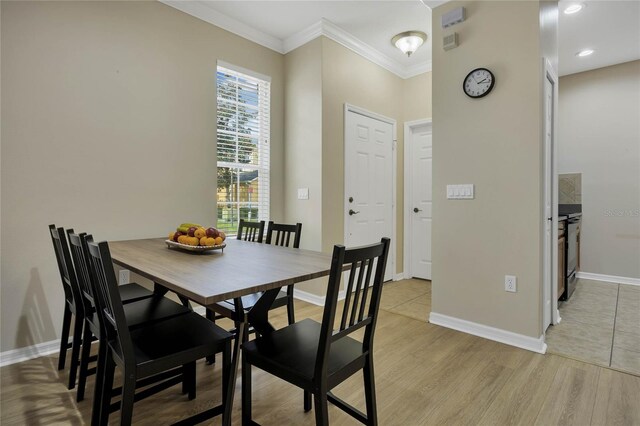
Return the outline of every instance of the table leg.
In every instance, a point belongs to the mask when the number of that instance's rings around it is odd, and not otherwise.
[[[168,291],[169,291],[167,288],[160,284],[156,282],[154,282],[154,293],[159,296],[165,296]],[[187,307],[191,309],[191,305],[190,304],[189,299],[177,293],[175,293],[179,299],[183,306]]]
[[[249,312],[248,311],[247,317],[249,324],[253,327],[255,331],[261,335],[269,334],[270,332],[274,331],[274,327],[268,322],[268,313],[275,299],[280,291],[280,287],[266,291],[260,298]]]

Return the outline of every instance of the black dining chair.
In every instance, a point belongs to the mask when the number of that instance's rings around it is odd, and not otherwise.
[[[51,224],[49,230],[63,287],[65,301],[63,315],[63,320],[58,362],[58,370],[65,369],[67,350],[72,349],[68,388],[72,390],[75,386],[78,364],[78,356],[81,346],[83,319],[83,304],[79,288],[70,257],[64,257],[63,252],[68,250],[64,229]],[[153,296],[151,291],[135,283],[119,285],[122,299],[126,302],[138,300]],[[74,317],[74,335],[71,343],[68,343],[72,316]]]
[[[301,236],[302,224],[298,223],[294,225],[286,224],[277,224],[272,221],[269,221],[265,243],[286,247],[299,248]],[[235,304],[233,300],[226,300],[216,304],[207,310],[207,316],[210,320],[216,313],[215,319],[228,318],[235,322],[236,327],[243,321],[242,316],[236,314],[235,308]],[[280,291],[271,306],[270,310],[285,306],[287,307],[288,324],[292,324],[295,322],[293,285],[288,285],[286,291]],[[263,294],[261,292],[241,297],[243,309],[246,312],[250,311]],[[251,330],[247,329],[243,336],[245,340],[248,340],[248,335]],[[258,226],[258,230],[256,235],[260,234]],[[240,236],[240,227],[238,233]]]
[[[99,353],[97,379],[101,381],[100,386],[96,388],[96,398],[99,402],[99,420],[97,424],[104,425],[108,423],[111,395],[116,365],[122,370],[122,395],[120,403],[120,425],[131,425],[134,402],[139,399],[135,393],[136,384],[181,369],[190,382],[186,385],[190,399],[195,398],[195,361],[219,353],[223,354],[222,404],[192,417],[190,422],[200,422],[212,416],[222,415],[222,425],[229,425],[233,398],[233,384],[231,380],[231,334],[197,314],[192,312],[134,328],[129,326],[119,292],[107,242],[88,243],[90,263],[94,271],[97,306],[96,310],[101,322],[105,349]]]
[[[63,227],[57,228],[53,224],[49,226],[49,231],[52,241],[65,296],[62,331],[59,353],[58,370],[63,370],[65,366],[67,350],[70,346],[72,348],[68,385],[68,389],[73,389],[75,386],[81,345],[84,313],[82,299],[76,277],[70,257],[63,254],[68,252],[68,248]],[[71,344],[68,343],[72,316],[74,317],[73,336]]]
[[[390,242],[389,238],[383,238],[380,243],[363,247],[348,249],[340,245],[334,247],[322,323],[307,319],[258,337],[254,340],[244,343],[242,347],[242,424],[256,424],[251,418],[251,366],[255,366],[305,390],[304,409],[308,412],[311,408],[310,395],[314,397],[316,425],[328,425],[328,401],[366,425],[377,425],[377,420],[373,360],[373,341]],[[365,392],[366,414],[335,396],[330,390],[360,370],[363,371]],[[338,315],[338,296],[342,274],[346,264],[349,268],[344,305]],[[361,342],[350,336],[353,332],[364,329],[364,336]],[[334,323],[339,318],[339,326],[335,330]]]
[[[298,249],[300,245],[302,227],[302,223],[290,224],[281,224],[268,221],[267,232],[265,243],[286,247],[292,247]],[[271,309],[275,309],[283,306],[287,307],[288,324],[295,324],[294,295],[294,285],[288,285],[286,291],[280,291],[272,304]]]
[[[240,219],[237,234],[237,239],[240,240],[262,243],[264,234],[265,221],[253,222],[243,220],[245,219]]]
[[[84,398],[87,377],[95,373],[95,369],[88,369],[89,362],[94,360],[90,355],[92,341],[96,338],[102,345],[99,318],[96,312],[95,293],[95,279],[89,264],[88,243],[93,241],[92,236],[84,233],[76,234],[72,230],[68,230],[67,235],[81,297],[83,303],[84,319],[84,329],[82,337],[82,345],[78,378],[77,401],[81,402]],[[155,296],[137,300],[123,302],[125,315],[128,326],[132,328],[191,312],[189,308],[161,296]]]

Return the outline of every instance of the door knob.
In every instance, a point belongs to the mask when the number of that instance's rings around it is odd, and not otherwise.
[[[415,212],[413,213],[417,213],[421,211],[423,210],[417,208],[416,206],[413,210]]]
[[[350,208],[349,213],[350,216],[360,213],[359,211],[354,211],[352,208],[351,210]]]

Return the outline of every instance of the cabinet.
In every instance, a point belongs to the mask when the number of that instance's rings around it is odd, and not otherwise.
[[[565,283],[566,279],[565,274],[566,270],[565,259],[565,239],[564,232],[560,231],[558,241],[558,269],[557,273],[558,285],[558,293],[557,291],[558,298],[564,294],[565,290]]]
[[[577,233],[576,254],[576,273],[581,270],[580,265],[580,250],[581,230],[581,223],[577,228]]]

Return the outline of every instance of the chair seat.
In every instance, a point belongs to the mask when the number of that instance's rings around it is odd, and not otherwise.
[[[189,308],[163,297],[158,296],[140,300],[123,305],[125,316],[129,327],[133,328],[170,318],[186,314],[192,312]],[[87,320],[96,325],[98,324],[97,318],[95,312],[89,314]]]
[[[320,338],[321,324],[309,319],[306,319],[275,331],[268,335],[259,337],[243,344],[243,355],[249,363],[283,379],[304,388],[311,387],[314,376],[314,371]],[[327,373],[329,377],[339,371],[344,371],[347,376],[353,371],[359,370],[364,363],[363,343],[347,336],[336,341],[331,347]]]
[[[129,303],[135,301],[140,300],[151,297],[155,294],[152,291],[136,283],[130,283],[126,284],[117,286],[120,293],[121,299],[123,303]]]
[[[224,343],[232,339],[233,335],[211,322],[196,313],[191,312],[186,314],[164,320],[148,325],[130,331],[135,357],[135,362],[139,367],[139,378],[163,370],[163,362],[157,362],[161,359],[165,360],[166,364],[179,365],[222,351]],[[122,354],[116,340],[109,343],[114,349],[117,355],[121,358]],[[145,368],[145,363],[150,363],[149,368]]]

